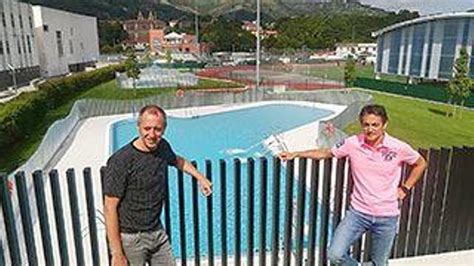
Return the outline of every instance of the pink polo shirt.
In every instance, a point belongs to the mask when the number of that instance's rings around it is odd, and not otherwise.
[[[354,185],[350,199],[351,205],[354,209],[363,213],[375,216],[394,216],[399,215],[397,189],[399,185],[403,163],[414,164],[421,155],[407,144],[385,133],[382,143],[377,147],[372,147],[365,143],[363,134],[352,136],[347,138],[334,146],[331,151],[336,158],[349,157]]]

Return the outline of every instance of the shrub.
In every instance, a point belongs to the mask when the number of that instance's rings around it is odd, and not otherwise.
[[[18,142],[27,137],[32,131],[36,129],[49,110],[56,108],[70,100],[79,94],[95,86],[115,78],[115,72],[124,70],[122,65],[116,65],[89,72],[83,72],[64,77],[53,78],[39,85],[37,91],[22,94],[6,104],[1,105],[0,114],[0,150],[4,150],[4,148]]]

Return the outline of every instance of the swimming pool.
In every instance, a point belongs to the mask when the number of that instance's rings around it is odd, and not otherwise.
[[[165,137],[177,153],[191,160],[198,161],[198,169],[204,169],[204,160],[208,159],[212,161],[214,174],[213,185],[214,229],[213,238],[215,255],[219,256],[222,250],[220,243],[220,215],[216,215],[220,210],[220,184],[216,174],[218,170],[218,159],[226,159],[228,178],[232,177],[233,167],[231,163],[233,158],[242,158],[241,202],[246,204],[248,193],[246,169],[246,158],[251,157],[272,156],[271,151],[262,143],[269,137],[304,125],[326,117],[334,113],[329,110],[296,104],[271,103],[262,105],[205,115],[186,118],[169,116]],[[112,152],[116,150],[130,142],[137,135],[136,128],[136,120],[131,119],[116,122],[112,128]],[[192,256],[194,248],[192,230],[191,177],[184,179],[186,228],[187,243],[186,252],[188,258]],[[234,249],[234,239],[233,234],[236,221],[231,220],[234,216],[235,212],[233,199],[235,190],[233,180],[227,180],[227,187],[227,230],[228,234],[227,245],[227,253],[231,255]],[[170,173],[170,190],[172,226],[172,240],[179,240],[179,221],[178,217],[176,173],[173,169]],[[207,218],[204,211],[200,211],[199,216],[200,242],[199,247],[201,255],[207,255]],[[248,210],[243,203],[241,210],[242,244],[242,252],[246,252],[248,220],[247,222]],[[254,203],[255,214],[254,219],[255,226],[254,243],[258,243],[260,215],[259,211],[261,202],[257,198]],[[267,215],[267,241],[266,246],[270,248],[271,215]],[[181,251],[178,241],[172,241],[173,251],[176,256],[180,257]],[[268,192],[267,205],[268,214],[272,212],[272,195]],[[260,179],[256,178],[254,194],[259,196],[260,184]],[[200,196],[199,200],[200,210],[206,210],[206,205],[204,197]],[[285,178],[280,178],[281,195],[285,195]],[[270,171],[267,186],[267,191],[271,191],[273,184]],[[280,217],[283,218],[284,196],[280,196],[281,204]],[[256,177],[259,171],[259,166],[256,162]],[[280,223],[282,232],[284,223]]]

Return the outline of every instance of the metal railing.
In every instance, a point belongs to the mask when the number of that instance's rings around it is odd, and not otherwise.
[[[189,190],[185,190],[182,171],[176,171],[177,178],[169,178],[163,221],[180,264],[192,263],[196,265],[255,265],[324,265],[328,263],[326,250],[334,229],[344,215],[352,185],[347,159],[290,161],[283,165],[278,158],[263,158],[254,159],[212,162],[206,159],[203,171],[214,184],[214,193],[208,198],[199,195],[197,182],[193,179]],[[6,237],[0,240],[0,265],[42,264],[51,265],[57,260],[66,265],[74,260],[77,265],[105,265],[108,261],[108,254],[98,252],[100,244],[105,245],[105,232],[99,234],[97,228],[101,223],[97,216],[97,210],[101,210],[103,206],[94,206],[94,198],[101,198],[100,182],[100,178],[91,176],[91,168],[86,168],[79,177],[72,168],[66,172],[67,184],[60,186],[61,174],[54,170],[50,171],[47,179],[42,171],[34,171],[33,176],[35,204],[31,203],[26,184],[30,177],[21,172],[15,173],[15,184],[13,192],[9,192],[6,175],[0,177],[0,188],[3,222]],[[473,183],[474,148],[456,148],[420,150],[430,163],[427,170],[408,198],[402,203],[399,230],[392,254],[392,259],[474,248],[474,211],[471,194]],[[370,235],[366,235],[350,249],[353,256],[361,261],[370,261]],[[37,208],[41,235],[41,249],[37,246],[33,236],[31,208]],[[18,198],[21,217],[14,215],[12,198]],[[80,211],[87,213],[87,226],[81,224],[79,216]],[[25,234],[20,237],[16,230],[19,222]],[[67,203],[61,196],[61,191],[66,191],[69,196]],[[48,208],[47,196],[51,192],[52,208]],[[177,197],[169,197],[171,189],[176,188]],[[73,234],[73,243],[67,243],[67,234]],[[408,169],[404,166],[402,180],[407,177]],[[73,224],[70,231],[64,222],[70,220]],[[58,245],[53,245],[53,230],[56,236]],[[62,204],[66,204],[70,210],[70,217],[65,210]],[[85,229],[89,235],[87,239],[83,237]],[[86,202],[82,211],[80,202]],[[86,252],[85,246],[90,246],[90,252]],[[55,218],[53,227],[50,216]],[[193,219],[186,219],[188,213]],[[184,203],[190,198],[191,204]],[[168,177],[174,176],[174,170]],[[83,191],[79,190],[83,182]]]

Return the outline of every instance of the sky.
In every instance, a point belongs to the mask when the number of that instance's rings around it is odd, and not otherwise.
[[[419,11],[421,15],[426,15],[434,13],[445,12],[454,12],[452,11],[460,12],[469,10],[474,8],[474,0],[360,0],[360,2],[364,4],[368,4],[373,6],[395,11],[401,9],[407,9],[413,11]]]

